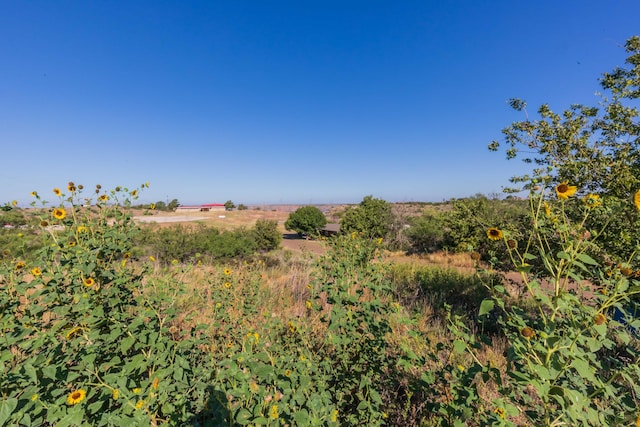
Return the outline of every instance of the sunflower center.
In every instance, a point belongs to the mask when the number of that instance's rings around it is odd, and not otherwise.
[[[560,193],[564,193],[568,191],[568,185],[566,184],[560,184],[559,186],[558,184],[557,191]]]
[[[78,392],[75,392],[70,396],[74,399],[79,399],[81,396],[82,395]]]

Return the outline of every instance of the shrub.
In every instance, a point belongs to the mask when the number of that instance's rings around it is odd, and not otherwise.
[[[314,236],[318,235],[320,228],[324,227],[327,223],[326,218],[320,209],[315,206],[304,206],[297,209],[297,210],[290,214],[284,225],[285,225],[286,230],[296,231],[300,235]]]
[[[258,219],[251,231],[252,237],[258,250],[267,251],[273,250],[278,248],[282,240],[282,235],[277,226],[277,221],[273,220]]]
[[[430,253],[445,249],[445,242],[444,215],[440,214],[425,213],[422,216],[411,219],[410,226],[405,232],[406,236],[409,242],[409,252],[414,253]]]
[[[366,238],[383,238],[389,233],[392,220],[391,204],[381,199],[377,199],[370,196],[366,196],[357,207],[352,207],[346,210],[340,224],[342,232],[351,233],[355,232]]]

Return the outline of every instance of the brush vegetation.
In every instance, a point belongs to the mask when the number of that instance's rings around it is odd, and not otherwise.
[[[522,200],[501,200],[479,196],[454,202],[446,209],[428,207],[405,226],[388,202],[370,197],[344,214],[345,232],[323,241],[326,253],[316,256],[279,250],[280,234],[274,221],[261,221],[252,227],[221,231],[208,226],[147,228],[132,221],[131,206],[146,187],[87,190],[73,183],[53,190],[53,204],[34,191],[33,209],[19,209],[11,202],[2,209],[0,292],[0,425],[43,426],[255,425],[534,426],[639,424],[640,372],[638,297],[640,290],[640,184],[637,172],[638,114],[632,103],[640,94],[640,37],[627,41],[628,67],[605,74],[601,82],[612,98],[602,101],[602,110],[575,105],[561,115],[541,106],[539,120],[518,121],[504,131],[508,157],[518,157],[520,143],[537,153],[532,176],[514,178],[529,194]],[[513,100],[512,107],[525,112],[523,101]]]

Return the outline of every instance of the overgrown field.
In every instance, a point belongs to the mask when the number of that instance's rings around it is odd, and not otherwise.
[[[11,425],[417,425],[491,424],[550,425],[561,420],[587,420],[608,425],[628,423],[636,414],[638,385],[638,346],[633,331],[639,321],[614,316],[612,310],[626,310],[632,294],[639,292],[635,277],[621,266],[612,270],[585,254],[580,237],[564,232],[566,252],[547,259],[547,281],[556,273],[553,290],[543,287],[523,261],[536,257],[522,252],[496,227],[484,231],[488,242],[502,242],[518,264],[526,297],[507,292],[500,275],[478,269],[475,273],[405,262],[391,262],[383,256],[384,239],[362,238],[356,231],[326,240],[327,254],[316,258],[275,250],[278,242],[269,222],[255,228],[220,232],[210,228],[170,228],[149,234],[132,221],[128,206],[140,190],[117,189],[97,196],[94,204],[79,203],[82,192],[71,183],[66,194],[59,190],[59,208],[28,210],[22,228],[5,230],[0,274],[2,290],[2,399],[0,422]],[[588,267],[601,272],[597,290],[588,299],[566,281]],[[564,202],[537,217],[541,228],[554,226],[552,215],[561,213]],[[534,193],[531,202],[547,203]]]
[[[340,235],[319,237],[318,226],[304,218],[304,235],[318,238],[326,247],[325,255],[312,256],[280,250],[282,234],[276,222],[265,218],[249,227],[222,230],[205,226],[143,229],[132,220],[131,205],[146,187],[87,190],[71,181],[64,189],[54,188],[55,203],[49,204],[35,191],[33,209],[17,209],[17,202],[4,205],[0,220],[11,226],[0,229],[0,426],[156,426],[161,425],[380,426],[640,426],[640,146],[637,101],[640,96],[640,37],[627,40],[628,66],[603,75],[601,85],[610,94],[595,108],[575,104],[559,115],[543,104],[536,118],[515,122],[503,131],[508,159],[520,156],[536,167],[530,175],[511,179],[527,197],[499,200],[478,195],[404,218],[386,202],[369,196],[340,215]],[[465,260],[464,268],[443,267],[443,261]],[[511,100],[513,109],[527,112],[524,101]]]

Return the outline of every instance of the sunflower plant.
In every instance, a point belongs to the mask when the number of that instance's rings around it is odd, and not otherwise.
[[[499,228],[488,228],[487,237],[508,250],[513,270],[519,272],[518,289],[506,286],[490,286],[493,297],[482,301],[479,314],[489,321],[497,322],[507,342],[505,369],[501,370],[481,360],[479,354],[489,341],[486,337],[474,337],[467,326],[454,317],[450,318],[450,329],[456,338],[455,353],[470,355],[469,367],[448,370],[458,379],[451,382],[451,394],[455,398],[441,407],[443,413],[458,420],[473,419],[481,425],[519,425],[525,420],[527,424],[548,426],[571,425],[627,425],[638,419],[640,402],[640,327],[636,299],[640,291],[637,257],[631,257],[623,263],[615,263],[599,244],[606,228],[596,218],[615,215],[606,200],[591,192],[578,198],[578,187],[564,182],[553,185],[548,181],[532,185],[529,198],[532,220],[527,239],[519,242]],[[480,398],[487,387],[498,390],[494,398],[483,402]],[[567,215],[568,210],[582,213],[576,222]],[[537,262],[542,268],[531,268]]]
[[[132,258],[132,238],[138,230],[127,208],[145,186],[131,190],[120,187],[107,192],[97,185],[94,192],[86,197],[82,186],[70,182],[65,189],[55,188],[53,192],[59,202],[49,209],[36,192],[34,206],[42,201],[40,235],[45,243],[33,261],[12,260],[0,263],[0,324],[2,329],[0,385],[2,392],[0,403],[0,425],[146,425],[164,423],[180,424],[192,417],[204,400],[205,386],[198,379],[196,341],[176,341],[169,335],[166,314],[158,309],[163,301],[150,299],[143,291],[143,277],[149,266]]]

